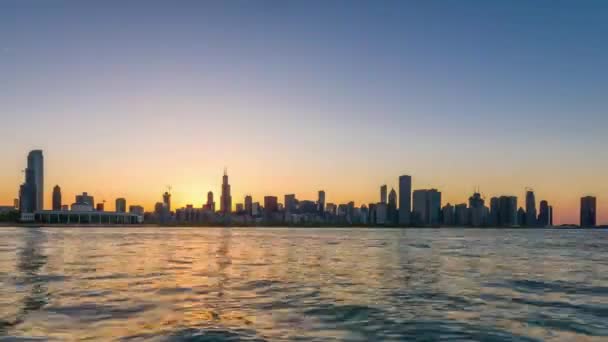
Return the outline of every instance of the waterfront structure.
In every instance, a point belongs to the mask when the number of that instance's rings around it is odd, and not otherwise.
[[[387,185],[385,184],[380,187],[380,203],[385,204],[387,204]]]
[[[521,226],[519,227],[525,226],[526,222],[526,211],[521,207],[520,207],[517,212],[517,221],[516,225]]]
[[[399,225],[406,226],[411,224],[411,207],[412,185],[412,180],[411,176],[407,175],[403,175],[399,177]]]
[[[127,206],[126,199],[124,198],[117,198],[115,201],[115,211],[121,213],[122,213],[126,212]]]
[[[528,227],[532,227],[537,226],[537,212],[536,208],[535,195],[533,191],[529,189],[526,193],[526,200],[525,219],[525,223],[524,225]]]
[[[386,203],[384,203],[380,202],[375,205],[375,222],[373,222],[377,225],[385,225],[387,222],[387,210],[388,208]]]
[[[132,205],[130,206],[129,207],[129,213],[137,215],[143,217],[144,215],[144,209],[142,206],[138,205]]]
[[[86,192],[84,192],[80,195],[76,195],[75,202],[72,206],[76,205],[80,208],[88,207],[89,209],[87,210],[92,210],[95,206],[94,197],[90,195]]]
[[[241,214],[243,214],[245,212],[243,203],[237,203],[236,206],[236,210],[235,208],[236,213]]]
[[[53,188],[52,201],[52,210],[56,211],[61,210],[62,204],[62,199],[61,188],[57,185]]]
[[[97,203],[96,207],[96,211],[102,212],[105,211],[105,203],[101,202],[103,203]]]
[[[224,173],[222,180],[222,185],[220,203],[220,211],[224,214],[230,214],[232,209],[232,204],[231,189],[228,178],[227,171],[225,168]]]
[[[581,198],[580,212],[580,226],[584,228],[590,228],[596,226],[596,206],[597,202],[596,197],[590,196],[586,196]]]
[[[73,224],[77,225],[90,224],[104,224],[114,225],[139,224],[143,223],[143,214],[141,215],[133,213],[124,213],[97,211],[81,211],[75,210],[67,211],[63,210],[59,211],[49,210],[41,210],[32,214],[32,221],[48,224]]]
[[[275,213],[279,211],[278,202],[278,198],[275,196],[265,196],[264,199],[264,212],[265,216],[268,216]]]
[[[490,200],[490,211],[488,223],[491,226],[496,227],[494,226],[499,226],[500,206],[500,202],[498,197],[492,197]]]
[[[247,215],[252,216],[253,212],[253,207],[252,196],[248,195],[246,195],[244,200],[245,212]]]
[[[413,223],[417,225],[428,225],[435,226],[440,224],[441,202],[441,193],[435,189],[423,190],[415,190],[413,194],[413,208],[412,213]]]
[[[261,211],[261,207],[259,202],[256,202],[252,203],[252,214],[250,214],[254,217],[258,217],[262,214]]]

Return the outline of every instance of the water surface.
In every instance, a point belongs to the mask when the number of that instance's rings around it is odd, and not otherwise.
[[[150,228],[0,228],[0,337],[36,337],[51,340],[69,340],[258,341],[476,340],[483,341],[608,341],[608,231],[428,229],[389,230],[377,229],[225,229],[194,228],[174,229]]]

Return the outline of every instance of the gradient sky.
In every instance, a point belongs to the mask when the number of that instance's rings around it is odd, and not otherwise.
[[[54,183],[62,186],[66,203],[78,192],[86,191],[112,203],[119,195],[150,210],[168,184],[172,185],[175,205],[202,204],[209,189],[219,197],[222,169],[228,166],[235,204],[248,192],[261,202],[263,196],[296,193],[299,199],[314,199],[318,189],[326,189],[329,202],[354,201],[358,204],[379,201],[379,185],[396,186],[399,174],[412,174],[414,188],[438,187],[443,193],[443,203],[463,203],[477,186],[487,196],[514,194],[522,206],[525,187],[534,187],[538,199],[548,199],[555,207],[555,223],[578,223],[579,197],[586,194],[598,195],[599,222],[608,224],[608,1],[344,1],[56,1],[0,0],[0,154],[0,204],[12,202],[22,181],[27,151],[41,147],[45,154],[47,207]]]

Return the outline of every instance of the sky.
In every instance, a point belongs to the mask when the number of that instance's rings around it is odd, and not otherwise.
[[[608,223],[608,3],[604,1],[215,1],[58,1],[0,0],[0,204],[11,203],[22,183],[27,153],[32,149],[44,149],[46,207],[50,206],[52,186],[61,185],[65,202],[72,203],[74,194],[87,191],[113,208],[115,197],[126,197],[129,204],[141,204],[150,210],[170,185],[175,206],[202,205],[209,190],[219,198],[223,168],[228,167],[234,204],[241,202],[246,193],[263,202],[263,196],[295,193],[299,199],[316,199],[317,190],[325,189],[328,202],[342,203],[352,200],[359,204],[379,201],[379,186],[397,187],[399,174],[412,175],[414,188],[438,188],[443,194],[442,203],[464,203],[477,187],[488,198],[498,195],[517,195],[522,206],[527,186],[554,206],[555,223],[577,223],[581,195],[598,196],[599,223]]]

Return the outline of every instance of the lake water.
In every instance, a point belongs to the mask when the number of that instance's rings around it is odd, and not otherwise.
[[[608,231],[536,230],[413,229],[403,230],[375,229],[213,229],[199,228],[171,229],[153,228],[0,228],[0,336],[65,340],[254,341],[348,341],[459,340],[499,341],[608,341]]]

